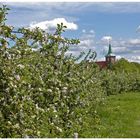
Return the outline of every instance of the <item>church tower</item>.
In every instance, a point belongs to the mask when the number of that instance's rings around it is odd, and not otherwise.
[[[109,47],[107,55],[105,56],[106,60],[106,63],[109,64],[114,64],[116,60],[116,57],[112,52],[111,44],[109,42]]]
[[[105,55],[105,61],[100,61],[94,62],[101,68],[99,69],[108,68],[112,68],[112,65],[116,62],[116,58],[115,54],[112,53],[112,50],[110,42],[108,42],[109,46],[107,55]]]

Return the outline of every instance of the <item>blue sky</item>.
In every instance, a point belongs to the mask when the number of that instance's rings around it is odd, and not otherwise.
[[[131,2],[127,3],[128,2],[115,3],[99,2],[101,3],[93,2],[65,2],[53,3],[50,2],[46,3],[30,3],[6,3],[11,9],[9,12],[7,23],[16,27],[29,27],[29,26],[33,28],[37,26],[48,31],[53,31],[56,26],[57,22],[63,21],[67,25],[68,29],[64,35],[64,36],[72,38],[79,38],[82,42],[76,47],[71,49],[68,53],[72,53],[77,56],[81,51],[87,51],[90,49],[95,50],[98,54],[97,60],[103,60],[108,48],[108,38],[110,38],[112,46],[113,52],[116,54],[117,58],[123,57],[131,61],[140,62],[140,26],[139,28],[140,22],[140,2],[136,3]]]

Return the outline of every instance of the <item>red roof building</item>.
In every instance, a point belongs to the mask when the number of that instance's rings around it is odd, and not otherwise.
[[[102,69],[103,68],[107,68],[107,67],[112,65],[110,64],[114,64],[116,60],[116,56],[112,53],[111,44],[109,44],[109,47],[107,55],[104,57],[106,58],[105,61],[100,61],[94,62],[98,65],[100,65],[98,66]]]
[[[107,65],[106,61],[96,61],[98,62],[94,62],[98,65],[99,65],[100,68],[103,69],[101,68],[106,68],[107,66]]]

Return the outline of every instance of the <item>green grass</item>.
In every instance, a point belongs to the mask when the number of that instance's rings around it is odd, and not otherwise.
[[[125,93],[117,95],[111,95],[106,98],[105,101],[104,106],[103,104],[99,106],[98,105],[97,111],[100,118],[99,125],[94,125],[94,119],[92,115],[88,116],[87,117],[85,120],[85,124],[80,133],[79,134],[79,138],[140,138],[140,92],[135,93],[131,92],[129,93]],[[45,137],[49,135],[46,132],[47,125],[44,125],[42,132]],[[98,116],[97,119],[96,121],[98,121]]]
[[[101,125],[99,126],[98,135],[97,137],[112,138],[140,138],[140,92],[135,93],[131,92],[131,93],[120,94],[118,95],[114,95],[107,97],[106,101],[104,106],[100,106],[98,109],[99,114],[101,118]]]

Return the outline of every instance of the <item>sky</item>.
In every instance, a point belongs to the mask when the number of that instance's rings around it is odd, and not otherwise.
[[[7,17],[7,24],[16,27],[14,28],[24,27],[28,27],[33,28],[38,27],[52,33],[55,29],[57,24],[63,22],[67,27],[67,29],[63,36],[70,38],[80,39],[80,44],[72,48],[66,53],[70,54],[77,55],[82,51],[86,52],[90,49],[97,52],[97,56],[96,60],[104,60],[108,50],[108,41],[110,40],[112,47],[112,52],[116,55],[117,59],[124,58],[130,61],[139,62],[140,64],[140,2],[134,2],[136,3],[130,2],[43,2],[45,3],[37,2],[32,2],[28,3],[24,2],[22,3],[9,2],[0,4],[5,4],[11,9]]]

